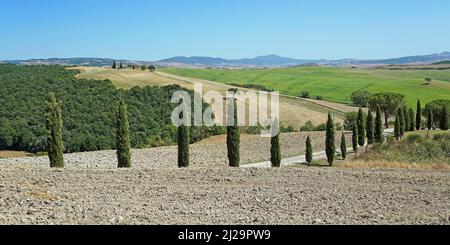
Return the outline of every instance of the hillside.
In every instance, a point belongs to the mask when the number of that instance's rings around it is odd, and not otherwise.
[[[177,76],[159,71],[152,73],[153,72],[126,69],[120,70],[115,70],[107,68],[79,67],[71,68],[82,72],[76,76],[80,78],[101,80],[106,79],[111,80],[113,84],[119,88],[123,88],[128,89],[134,86],[161,85],[170,84],[176,84],[188,89],[192,90],[195,82],[203,84],[203,92],[216,91],[223,93],[234,86],[200,79],[194,79],[190,77]],[[333,103],[329,103],[322,101],[309,100],[286,97],[280,97],[280,116],[281,123],[285,126],[292,126],[297,129],[304,125],[306,122],[310,121],[317,125],[325,122],[327,118],[327,113],[330,111],[334,113],[338,122],[343,122],[343,117],[345,112],[353,111],[357,111],[358,108],[352,107],[345,105]],[[248,89],[242,88],[238,89],[245,91]]]
[[[0,63],[6,63],[24,65],[53,65],[76,66],[109,67],[114,61],[125,64],[152,65],[163,67],[194,68],[205,68],[209,67],[216,68],[267,68],[286,67],[308,65],[318,65],[341,66],[347,67],[352,66],[360,66],[365,67],[369,66],[390,65],[401,65],[430,64],[438,62],[450,60],[450,52],[443,52],[435,54],[408,56],[404,57],[381,59],[367,59],[369,60],[350,58],[346,58],[334,60],[320,59],[300,59],[280,56],[275,54],[255,57],[256,58],[228,59],[218,57],[196,56],[189,57],[181,56],[177,56],[157,61],[140,60],[142,61],[121,59],[105,58],[59,58],[39,59],[17,60],[8,60],[0,61]]]
[[[357,69],[325,67],[297,67],[293,68],[265,69],[223,70],[225,69],[183,69],[171,68],[161,69],[165,72],[182,76],[211,80],[222,83],[253,84],[259,84],[287,95],[297,96],[303,91],[309,91],[312,97],[321,96],[326,100],[335,102],[346,103],[351,103],[350,96],[355,90],[365,89],[371,92],[394,92],[404,94],[409,105],[415,106],[417,99],[421,99],[425,103],[429,102],[436,99],[450,99],[450,70],[394,70],[372,69]],[[433,84],[429,86],[424,86],[424,79],[428,77],[433,78]]]
[[[76,79],[77,71],[65,69],[59,66],[30,66],[0,65],[0,82],[2,86],[0,94],[0,150],[15,150],[33,152],[45,151],[46,147],[46,136],[44,111],[46,95],[53,91],[62,103],[63,131],[63,138],[66,152],[89,151],[115,149],[115,109],[116,101],[119,95],[124,97],[128,105],[132,146],[138,148],[158,145],[173,144],[176,140],[176,130],[170,120],[171,112],[176,105],[169,103],[173,92],[182,89],[178,86],[174,85],[162,87],[136,87],[130,90],[118,91],[109,80],[98,80]],[[192,128],[192,141],[198,141],[213,134],[215,129],[202,128]]]
[[[310,64],[317,65],[348,66],[352,65],[361,66],[391,65],[414,64],[429,64],[445,60],[450,59],[450,52],[442,52],[444,53],[435,54],[411,56],[383,59],[371,59],[367,60],[355,59],[348,59],[348,58],[336,60],[316,59],[298,59],[280,56],[272,54],[273,55],[259,56],[254,58],[234,59],[230,59],[206,57],[195,56],[191,57],[178,56],[167,59],[161,60],[158,62],[165,63],[173,63],[195,65],[199,66],[220,67],[238,67],[242,68],[245,67],[249,68],[254,67],[285,67]]]
[[[433,63],[433,65],[439,65],[446,64],[450,64],[450,60],[445,60],[447,61],[444,61]]]

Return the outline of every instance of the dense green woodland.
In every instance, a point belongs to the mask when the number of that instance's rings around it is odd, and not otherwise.
[[[172,125],[170,117],[173,109],[176,105],[170,103],[172,93],[181,88],[177,86],[134,88],[130,90],[117,90],[110,81],[80,80],[75,78],[77,71],[66,69],[60,66],[30,66],[0,65],[0,150],[22,150],[32,152],[46,151],[45,106],[45,100],[49,92],[54,92],[59,101],[61,101],[63,124],[63,139],[66,152],[72,152],[102,150],[115,148],[115,137],[116,107],[118,95],[122,94],[128,106],[132,146],[136,148],[174,144],[177,139],[177,129]],[[191,142],[197,141],[214,134],[222,133],[221,128],[210,128],[191,128]]]

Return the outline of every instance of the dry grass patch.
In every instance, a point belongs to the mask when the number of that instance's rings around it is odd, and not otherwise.
[[[367,161],[358,160],[354,161],[347,161],[342,163],[338,165],[339,168],[354,169],[397,169],[420,170],[441,170],[450,171],[450,164],[444,162],[430,163],[421,163],[399,162],[392,162],[380,160],[374,161]]]
[[[47,190],[35,190],[37,191],[33,191],[27,192],[26,191],[25,196],[44,201],[55,201],[61,198],[58,196],[51,193]]]
[[[25,152],[21,151],[0,151],[0,158],[17,158],[30,156],[30,153]]]

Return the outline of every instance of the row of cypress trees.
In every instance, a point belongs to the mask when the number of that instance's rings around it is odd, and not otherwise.
[[[62,126],[61,109],[60,104],[53,93],[50,93],[46,104],[46,113],[47,145],[50,162],[50,167],[64,167],[64,147],[62,139]],[[357,122],[353,125],[352,140],[352,144],[353,150],[357,153],[359,147],[363,147],[367,143],[367,147],[375,143],[380,144],[384,142],[382,115],[380,107],[377,108],[375,120],[370,108],[366,119],[365,117],[362,108],[359,108]],[[117,129],[116,138],[117,155],[119,168],[127,168],[131,167],[131,145],[130,134],[127,110],[127,106],[123,98],[119,98],[117,105],[117,118],[116,125]],[[420,127],[422,118],[420,101],[418,101],[418,109],[416,113],[416,120],[414,120],[414,112],[411,108],[401,107],[397,110],[394,133],[396,138],[400,139],[406,131],[413,131]],[[234,113],[234,124],[227,127],[227,144],[229,167],[240,167],[240,134],[237,117],[237,102],[234,98],[230,103],[233,103]],[[183,168],[189,167],[189,146],[190,140],[189,127],[183,123],[178,129],[178,167]],[[334,163],[336,151],[335,142],[335,126],[333,116],[329,112],[326,127],[326,137],[325,141],[327,161],[331,167]],[[280,147],[280,136],[279,133],[271,138],[271,162],[273,167],[280,167],[282,158]],[[306,142],[306,148],[305,157],[308,164],[311,165],[313,158],[312,140],[308,135]],[[441,113],[440,128],[443,130],[448,130],[448,114],[447,107],[444,106]],[[347,158],[347,146],[345,134],[343,131],[340,146],[343,160]],[[429,109],[427,125],[430,130],[434,124],[432,112]],[[274,126],[278,126],[278,121],[275,121]]]
[[[397,140],[401,139],[407,131],[411,131],[420,130],[422,127],[422,108],[420,100],[418,100],[416,113],[414,119],[414,112],[412,108],[404,107],[399,107],[397,110],[394,131],[394,135]],[[448,121],[448,108],[444,105],[440,113],[439,122],[439,128],[444,131],[448,130],[449,126]],[[433,115],[433,110],[429,109],[426,116],[426,128],[431,131],[435,126]]]
[[[357,121],[353,126],[352,133],[352,147],[355,153],[357,153],[359,147],[366,145],[366,139],[367,141],[367,146],[377,143],[380,144],[384,142],[384,130],[382,114],[380,107],[377,107],[376,115],[375,119],[371,110],[369,109],[367,118],[365,118],[362,108],[359,109]],[[335,159],[335,134],[334,121],[330,112],[328,118],[326,132],[326,152],[329,165],[332,166]],[[308,136],[306,142],[306,152],[305,157],[307,164],[312,165],[313,157],[312,145],[310,136]],[[347,144],[345,134],[346,133],[342,132],[341,142],[340,146],[342,159],[345,160],[347,157]]]
[[[46,104],[45,112],[47,136],[47,150],[50,163],[50,167],[59,168],[64,167],[64,147],[62,137],[62,130],[63,126],[61,112],[61,106],[54,93],[49,93]],[[123,98],[119,98],[117,106],[117,118],[116,125],[117,129],[116,136],[116,143],[118,163],[118,168],[127,168],[131,167],[131,145],[130,134],[127,110],[127,107]]]
[[[64,167],[63,153],[64,149],[62,141],[62,127],[61,110],[60,105],[53,93],[51,93],[47,102],[46,117],[47,117],[48,145],[48,152],[51,167]],[[127,107],[123,98],[119,98],[117,106],[117,119],[116,124],[117,128],[116,139],[116,143],[118,163],[119,168],[131,168],[131,146]],[[234,125],[227,127],[227,145],[229,164],[230,167],[240,167],[240,133],[237,121],[237,103],[234,98]],[[178,166],[181,168],[189,167],[189,145],[190,139],[188,126],[182,124],[178,129]],[[335,132],[333,115],[329,112],[326,127],[326,153],[328,161],[331,167],[335,159]],[[354,149],[357,149],[357,144],[364,145],[365,137],[360,136],[366,134],[365,122],[362,116],[362,110],[359,111],[358,124],[354,126],[353,141]],[[281,154],[279,133],[271,138],[271,162],[273,167],[280,167],[282,158]],[[306,160],[311,165],[313,152],[311,139],[309,135],[306,142]],[[373,123],[372,116],[370,116],[367,130],[369,136],[368,141],[373,142]],[[346,156],[346,146],[344,132],[342,136],[341,149],[344,160]],[[378,110],[377,117],[377,126],[382,125],[380,109]],[[274,126],[279,124],[276,120]],[[374,130],[379,133],[382,130]]]

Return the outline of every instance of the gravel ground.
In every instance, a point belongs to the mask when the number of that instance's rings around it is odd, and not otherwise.
[[[226,143],[226,136],[215,136],[191,146],[190,155],[192,167],[213,166],[228,166]],[[135,168],[177,168],[177,146],[173,147],[166,147],[138,150],[133,150],[132,155],[132,163]],[[113,169],[117,167],[117,159],[115,151],[101,151],[99,152],[92,152],[68,154],[65,155],[65,163],[67,168],[109,168]],[[241,163],[246,164],[270,160],[270,138],[262,138],[258,135],[242,135],[241,140]],[[291,133],[281,135],[281,141],[282,153],[284,157],[290,157],[304,154],[305,150],[305,143],[308,133]],[[18,164],[22,165],[45,166],[49,165],[48,157],[44,157],[0,159],[0,166],[14,166]],[[312,132],[310,134],[313,140],[313,146],[316,151],[324,151],[325,148],[324,143],[325,133],[321,132]],[[340,135],[338,132],[337,143],[338,147],[340,144]],[[351,143],[351,137],[346,141]]]
[[[180,170],[176,168],[176,146],[133,151],[134,168],[117,170],[114,151],[83,153],[66,155],[66,169],[49,169],[47,157],[0,159],[0,224],[443,224],[450,225],[450,172],[442,171],[384,170],[355,170],[332,168],[308,168],[304,167],[276,169],[226,169],[226,150],[223,136],[218,136],[191,146],[193,168]],[[244,163],[268,160],[269,139],[262,139],[257,136],[243,136],[241,154]],[[284,134],[281,139],[284,156],[303,155],[306,134]],[[318,151],[323,150],[322,140],[317,140],[314,148]],[[314,140],[323,137],[323,133],[313,133]]]
[[[173,169],[132,169],[128,170],[92,169],[74,169],[54,170],[42,167],[24,167],[2,166],[0,170],[0,224],[445,224],[450,225],[450,172],[419,171],[345,170],[330,168],[243,169],[232,169],[216,167],[183,170]]]

